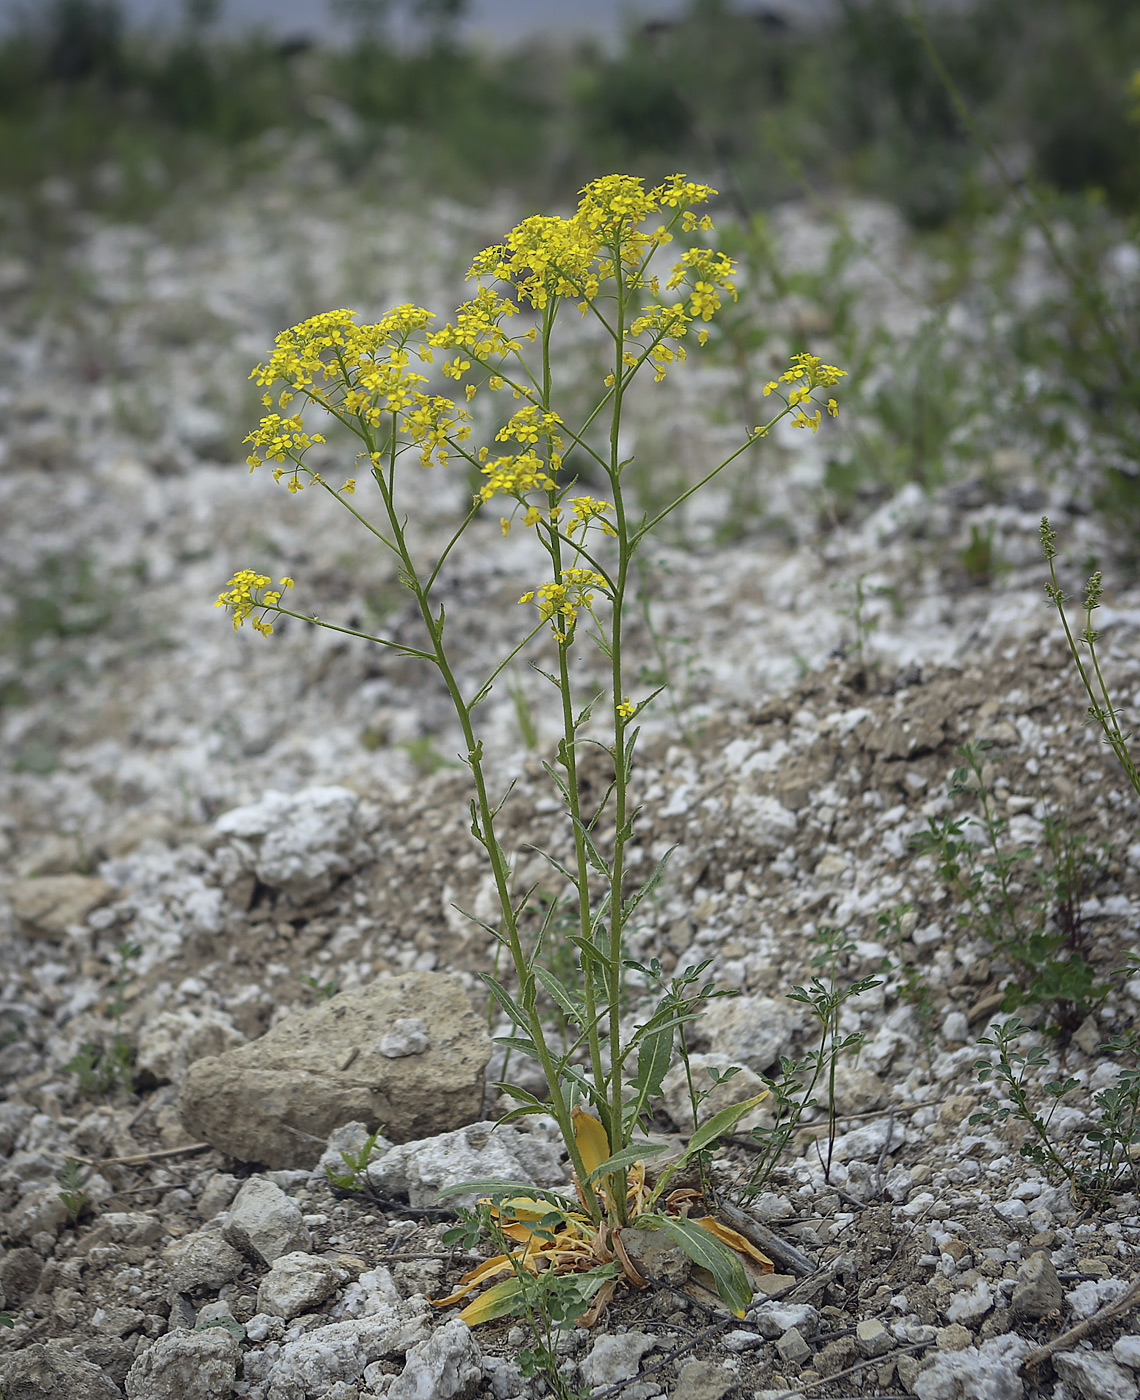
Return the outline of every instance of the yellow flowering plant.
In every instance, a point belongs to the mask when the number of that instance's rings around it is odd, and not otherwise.
[[[360,325],[351,310],[330,311],[281,333],[269,361],[254,370],[267,412],[249,438],[251,471],[263,464],[294,494],[313,487],[334,497],[394,558],[419,611],[423,641],[418,647],[293,611],[283,601],[293,581],[242,568],[217,599],[238,629],[246,620],[267,635],[276,616],[293,617],[358,637],[435,666],[453,702],[472,782],[471,830],[489,862],[499,905],[498,926],[484,925],[509,959],[509,975],[483,979],[512,1028],[504,1043],[539,1062],[547,1085],[545,1100],[509,1082],[499,1087],[518,1105],[507,1115],[552,1114],[574,1168],[576,1200],[490,1184],[502,1233],[520,1248],[476,1271],[453,1298],[495,1277],[500,1281],[462,1314],[473,1322],[514,1307],[523,1277],[545,1270],[602,1271],[579,1295],[595,1317],[621,1278],[640,1282],[619,1241],[629,1221],[664,1230],[712,1275],[724,1299],[739,1313],[751,1295],[739,1259],[750,1247],[710,1217],[690,1218],[693,1193],[664,1191],[677,1163],[646,1184],[644,1124],[683,1030],[712,992],[694,968],[665,986],[656,1008],[628,1035],[621,1026],[625,929],[662,870],[634,885],[627,858],[638,814],[633,783],[639,718],[656,693],[634,696],[626,674],[625,629],[635,590],[634,558],[653,530],[784,417],[813,432],[838,405],[826,393],[844,373],[803,352],[763,391],[783,402],[770,420],[749,430],[736,450],[652,515],[635,512],[620,446],[625,398],[639,374],[663,381],[734,292],[732,259],[712,249],[691,247],[661,275],[653,267],[677,234],[698,235],[713,225],[702,208],[716,192],[679,174],[649,190],[635,177],[614,174],[589,183],[570,218],[535,215],[476,257],[469,274],[476,291],[440,329],[427,309],[400,304],[375,325]],[[493,797],[475,715],[503,670],[545,634],[561,732],[554,761],[544,766],[560,798],[574,853],[566,862],[547,856],[562,891],[531,936],[533,890],[518,891],[498,830],[504,798]],[[505,534],[516,520],[533,531],[546,556],[546,575],[519,598],[534,609],[516,645],[474,686],[461,685],[439,590],[441,571],[458,540],[494,502]],[[436,472],[457,461],[481,483],[448,543],[433,559],[418,559],[397,501],[397,486],[416,461]],[[612,345],[612,360],[592,411],[575,422],[560,406],[553,349],[557,319],[569,309],[595,319]],[[325,440],[304,426],[308,411],[335,420],[359,441],[356,463],[339,488],[307,463],[310,447]],[[520,404],[488,444],[474,446],[470,402],[479,393],[508,393]],[[601,745],[609,759],[608,791],[600,805],[587,811],[578,780],[584,744]],[[538,958],[543,944],[569,908],[576,979],[559,980]],[[722,1111],[694,1132],[686,1156],[709,1150],[758,1100]],[[608,674],[604,695],[583,696],[578,657],[586,646],[601,654]],[[575,1032],[569,1048],[555,1048],[543,1022],[542,999],[552,999]],[[606,487],[597,497],[583,492],[564,460],[574,453]],[[434,391],[430,367],[443,355],[442,379],[464,390],[457,399]],[[355,492],[366,479],[374,490],[375,510]]]

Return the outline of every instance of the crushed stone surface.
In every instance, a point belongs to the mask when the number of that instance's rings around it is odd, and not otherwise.
[[[80,301],[14,283],[0,307],[0,521],[0,1287],[15,1326],[0,1330],[2,1394],[341,1400],[403,1395],[538,1396],[515,1362],[526,1336],[511,1318],[468,1331],[426,1300],[448,1291],[477,1258],[442,1240],[449,1220],[395,1194],[334,1188],[321,1168],[270,1170],[194,1140],[178,1116],[179,1092],[192,1064],[245,1046],[295,1013],[390,974],[453,972],[483,1013],[494,940],[459,910],[492,916],[445,694],[418,670],[335,635],[284,625],[270,641],[232,632],[211,604],[232,571],[253,564],[296,576],[314,612],[415,635],[395,576],[323,501],[293,498],[243,469],[237,443],[257,408],[245,376],[281,327],[329,306],[455,305],[468,257],[514,218],[507,208],[377,214],[330,187],[322,205],[267,186],[176,228],[87,227],[68,256]],[[698,964],[735,997],[715,1002],[690,1035],[698,1065],[767,1077],[820,1043],[806,1008],[786,993],[812,979],[821,928],[845,931],[839,978],[877,983],[843,1005],[837,1031],[864,1039],[836,1076],[836,1124],[816,1107],[756,1193],[758,1152],[745,1131],[717,1154],[714,1185],[811,1263],[741,1322],[695,1281],[620,1295],[595,1332],[571,1331],[558,1344],[568,1375],[633,1396],[1128,1397],[1140,1373],[1136,1311],[1111,1312],[1138,1276],[1140,1203],[1133,1181],[1095,1202],[1019,1152],[1028,1134],[1016,1118],[974,1121],[993,1089],[976,1078],[1014,972],[1007,952],[983,936],[913,841],[934,821],[978,813],[977,795],[955,789],[959,745],[986,740],[987,779],[1020,861],[1011,899],[1029,911],[1060,819],[1097,857],[1078,903],[1080,947],[1103,988],[1091,1013],[1058,1037],[1041,1007],[1018,1010],[1043,1058],[1027,1082],[1043,1113],[1049,1080],[1075,1080],[1049,1125],[1064,1154],[1080,1154],[1102,1093],[1131,1062],[1104,1044],[1136,1024],[1140,927],[1140,805],[1095,732],[1043,587],[1036,526],[1047,509],[1073,560],[1096,554],[1117,577],[1101,615],[1104,660],[1125,728],[1140,721],[1140,588],[1064,473],[1044,484],[1011,454],[1005,475],[898,493],[837,525],[811,506],[823,459],[814,439],[774,434],[769,513],[740,537],[718,537],[717,496],[650,556],[646,615],[630,634],[635,666],[673,681],[643,725],[635,875],[673,853],[630,933],[629,956],[673,972]],[[441,583],[468,682],[519,635],[516,599],[540,561],[521,530],[502,542],[497,519],[477,523]],[[515,782],[502,829],[522,886],[550,878],[534,846],[560,857],[566,844],[543,763],[554,743],[540,679],[520,673],[538,733],[528,750],[506,686],[484,706],[487,751],[498,782]],[[666,410],[634,404],[639,451],[685,453],[720,442],[727,373],[716,363],[681,374]],[[445,540],[465,507],[467,485],[436,470],[408,501],[418,547]],[[289,1227],[267,1260],[228,1224],[237,1197],[287,1199]],[[847,273],[883,323],[904,326],[911,313],[871,257]],[[994,528],[1004,567],[987,582],[966,574],[959,553],[976,525]],[[790,250],[825,246],[828,232],[808,210],[787,208],[773,224]],[[75,1067],[119,1039],[134,1057],[130,1091]],[[889,257],[901,238],[892,211],[856,205],[865,236]],[[393,1025],[390,1055],[415,1055],[433,1033],[429,1016]],[[691,1128],[682,1092],[667,1094],[653,1127],[672,1136]],[[547,1120],[521,1120],[547,1173],[560,1162]],[[72,1158],[85,1179],[77,1213],[61,1199],[60,1170]],[[480,1118],[498,1116],[502,1051],[491,1057]],[[1024,1357],[1084,1322],[1088,1329],[1028,1369]],[[575,330],[568,372],[587,375],[593,346]],[[607,784],[602,762],[583,765],[586,801]],[[855,579],[864,583],[867,615],[853,622]],[[630,1017],[650,1005],[632,978]]]

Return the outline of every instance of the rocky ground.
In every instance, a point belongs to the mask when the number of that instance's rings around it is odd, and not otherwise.
[[[313,611],[413,629],[393,578],[334,515],[245,474],[234,444],[255,407],[244,377],[281,326],[329,305],[455,304],[468,255],[507,225],[513,210],[377,213],[306,172],[308,196],[266,187],[149,230],[83,226],[63,267],[2,266],[4,381],[0,846],[1,1286],[14,1326],[0,1334],[4,1399],[350,1400],[538,1395],[514,1363],[523,1335],[510,1320],[469,1329],[432,1304],[473,1261],[444,1235],[436,1190],[458,1180],[501,1175],[556,1186],[566,1169],[543,1119],[490,1133],[503,1054],[492,1051],[478,975],[493,965],[491,940],[455,906],[490,913],[443,698],[414,670],[331,636],[284,626],[270,642],[232,633],[210,604],[232,570],[252,563],[294,574]],[[971,1120],[992,1092],[974,1072],[1018,967],[911,843],[930,821],[980,813],[978,792],[954,789],[960,744],[986,740],[984,781],[1006,829],[1018,919],[1042,903],[1103,988],[1077,1014],[1049,998],[1022,1008],[1031,1102],[1047,1114],[1049,1079],[1075,1080],[1048,1127],[1063,1161],[1084,1172],[1101,1094],[1135,1063],[1105,1043],[1133,1026],[1140,990],[1140,805],[1083,715],[1082,696],[1043,592],[1036,525],[1048,509],[1074,562],[1095,553],[1115,575],[1102,617],[1105,660],[1126,724],[1140,718],[1140,594],[1071,475],[1046,478],[1015,450],[933,492],[907,488],[838,524],[817,506],[824,448],[791,434],[758,466],[769,511],[740,532],[720,529],[741,498],[724,491],[654,553],[636,660],[674,682],[645,727],[636,869],[677,848],[631,939],[631,954],[675,970],[710,959],[709,977],[739,995],[714,1002],[693,1034],[696,1070],[743,1067],[718,1094],[745,1093],[818,1045],[818,1027],[788,991],[812,978],[821,928],[845,932],[835,985],[874,975],[879,984],[843,1004],[838,1031],[864,1037],[835,1075],[836,1126],[814,1108],[771,1173],[746,1132],[718,1154],[713,1182],[777,1260],[743,1323],[729,1317],[676,1259],[656,1259],[655,1286],[617,1299],[598,1328],[560,1342],[567,1374],[594,1393],[707,1399],[752,1393],[1122,1400],[1140,1394],[1140,1316],[1130,1310],[1140,1244],[1140,1201],[1128,1172],[1098,1197],[1020,1155],[1024,1122]],[[514,603],[534,564],[526,539],[499,542],[497,521],[475,531],[444,582],[471,672],[513,633]],[[523,673],[537,732],[528,739],[508,692],[487,704],[488,748],[501,781],[517,778],[505,829],[517,847],[563,843],[542,761],[553,732]],[[717,362],[678,379],[668,409],[637,406],[640,450],[684,456],[722,437],[733,377]],[[922,274],[889,210],[852,206],[868,245],[844,274],[884,325],[905,326],[915,311],[881,266]],[[451,525],[468,487],[434,473],[411,522],[425,549]],[[790,258],[827,244],[827,228],[791,209],[775,223]],[[352,1190],[333,1189],[323,1168],[384,1129]],[[1059,821],[1076,837],[1080,878],[1061,889],[1048,839]],[[692,1126],[676,1068],[653,1127],[674,1138]],[[973,531],[990,530],[1000,568],[972,570],[962,557]],[[775,307],[789,345],[805,310]],[[585,337],[568,349],[572,364],[591,364]]]

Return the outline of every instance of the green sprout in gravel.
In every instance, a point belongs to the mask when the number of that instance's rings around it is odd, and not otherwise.
[[[452,702],[471,783],[470,830],[486,858],[498,901],[497,922],[477,921],[506,957],[507,974],[483,979],[511,1029],[501,1043],[542,1067],[546,1098],[508,1082],[499,1087],[517,1103],[508,1117],[550,1113],[557,1123],[576,1178],[577,1202],[547,1242],[534,1233],[551,1208],[541,1202],[528,1213],[513,1200],[518,1257],[529,1271],[590,1272],[621,1256],[617,1235],[630,1219],[663,1230],[715,1273],[734,1310],[747,1305],[748,1293],[738,1256],[714,1232],[676,1213],[657,1187],[645,1184],[642,1160],[652,1152],[642,1135],[682,1028],[704,1000],[700,987],[665,994],[637,1026],[623,1026],[626,928],[665,864],[635,879],[631,854],[639,810],[634,777],[640,718],[657,691],[636,696],[625,638],[637,600],[637,556],[658,526],[783,419],[814,433],[839,408],[830,393],[844,373],[803,352],[762,393],[779,405],[768,421],[747,429],[736,449],[643,517],[633,514],[623,413],[631,383],[641,375],[662,382],[709,335],[708,324],[734,292],[732,258],[694,241],[713,224],[700,208],[715,192],[678,174],[648,191],[636,177],[613,175],[591,182],[571,218],[534,215],[477,256],[469,274],[477,289],[444,326],[431,330],[432,312],[402,304],[374,325],[360,325],[350,310],[327,312],[280,334],[271,361],[255,370],[267,412],[249,440],[251,471],[268,462],[276,481],[295,494],[314,488],[334,500],[393,557],[419,617],[421,641],[373,635],[290,608],[285,600],[295,581],[246,568],[235,573],[217,601],[238,628],[248,619],[265,636],[282,616],[325,627],[432,666]],[[513,859],[498,835],[508,791],[494,795],[479,724],[479,708],[528,648],[536,672],[547,681],[561,734],[547,772],[561,807],[570,856],[545,854],[560,889],[537,913],[536,889],[516,888]],[[485,529],[482,517],[494,501],[503,535],[521,524],[545,555],[544,569],[518,600],[531,611],[510,651],[473,679],[460,657],[470,644],[439,598],[444,570],[461,536]],[[591,319],[611,348],[594,407],[582,417],[564,407],[557,349],[562,314]],[[403,505],[409,492],[431,500],[430,477],[457,464],[479,487],[442,549],[425,561]],[[358,452],[341,485],[327,480],[305,460],[325,439],[304,423],[308,408],[353,434]],[[693,1134],[690,1152],[708,1149],[755,1105],[751,1101],[716,1115]],[[603,754],[609,771],[601,801],[586,801],[578,770],[587,749]],[[542,950],[565,913],[573,976],[555,976]],[[490,441],[476,447],[471,403],[480,394],[500,425]],[[546,999],[555,1002],[574,1035],[566,1047],[547,1029]],[[509,1255],[495,1287],[522,1307],[513,1254]],[[589,1307],[598,1316],[617,1282],[607,1277]],[[682,251],[658,274],[654,260],[678,238]],[[358,479],[379,508],[375,515],[357,492]],[[580,472],[597,484],[592,495],[579,484]]]

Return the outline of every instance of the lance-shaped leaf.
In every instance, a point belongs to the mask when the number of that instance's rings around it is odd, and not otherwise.
[[[636,1076],[630,1084],[636,1094],[632,1104],[627,1106],[630,1120],[634,1120],[647,1107],[650,1100],[661,1093],[662,1083],[671,1061],[674,1031],[674,1024],[670,1023],[646,1035],[639,1046]]]
[[[495,1284],[464,1308],[458,1315],[469,1327],[522,1311],[524,1304],[524,1284],[516,1275]]]
[[[685,1218],[659,1215],[652,1217],[652,1223],[673,1239],[696,1264],[708,1270],[714,1280],[717,1293],[737,1317],[743,1317],[752,1297],[750,1284],[737,1254],[696,1221]]]
[[[536,964],[533,970],[536,977],[567,1018],[576,1022],[582,1017],[582,1006],[579,999],[575,998],[551,971],[540,964]]]
[[[588,1179],[591,1184],[611,1174],[625,1170],[639,1162],[669,1150],[669,1145],[647,1142],[633,1143],[608,1157],[590,1171]]]

